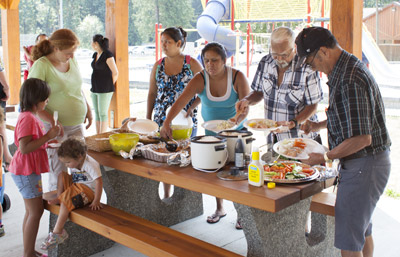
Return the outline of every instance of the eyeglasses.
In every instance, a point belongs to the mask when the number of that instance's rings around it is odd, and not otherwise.
[[[270,49],[270,53],[273,58],[275,58],[280,57],[284,59],[287,59],[292,53],[294,49],[295,48],[291,48],[289,52],[289,53],[280,54],[276,53],[272,53]]]
[[[307,64],[311,66],[315,58],[319,51],[319,47],[316,52],[315,50],[315,54],[313,54],[313,58],[312,58],[311,62],[308,61],[311,56],[310,54],[305,60],[305,64]]]

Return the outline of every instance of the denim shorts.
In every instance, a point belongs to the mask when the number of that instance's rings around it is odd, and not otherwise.
[[[390,151],[386,150],[375,155],[362,157],[341,162],[341,167],[339,171],[339,180],[335,210],[335,241],[334,246],[342,250],[355,251],[361,251],[365,243],[365,238],[372,234],[372,228],[371,217],[378,201],[383,192],[388,180],[391,167],[390,156]]]
[[[24,199],[31,199],[39,197],[41,197],[43,193],[41,175],[33,174],[27,176],[11,174],[12,177],[17,187],[22,195]]]

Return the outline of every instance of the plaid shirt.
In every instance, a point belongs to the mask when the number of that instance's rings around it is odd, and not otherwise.
[[[391,143],[385,123],[385,113],[383,101],[377,83],[370,72],[363,63],[354,56],[345,51],[343,51],[333,70],[328,76],[329,96],[329,107],[327,111],[327,122],[329,145],[330,149],[334,148],[346,139],[360,135],[372,135],[372,141],[371,145],[359,151],[365,153],[376,153],[388,149]]]
[[[262,58],[259,64],[253,81],[251,87],[253,91],[263,92],[264,100],[265,118],[277,121],[288,121],[294,118],[308,105],[316,104],[321,101],[323,95],[319,78],[317,72],[312,71],[311,68],[306,65],[294,71],[298,58],[297,54],[293,59],[289,68],[285,71],[281,85],[277,86],[278,80],[278,67],[270,54]],[[287,138],[293,138],[298,137],[299,124],[296,129],[294,128],[287,132],[276,134],[278,141]],[[308,118],[313,121],[317,121],[317,115]],[[314,138],[319,134],[315,133],[309,133],[310,137]],[[272,137],[272,133],[267,139],[269,143],[273,142]]]

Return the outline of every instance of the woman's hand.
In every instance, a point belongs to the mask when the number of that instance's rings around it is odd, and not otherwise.
[[[164,122],[164,123],[160,132],[160,137],[170,139],[172,139],[172,130],[170,126],[170,124],[168,124]]]
[[[91,126],[93,118],[92,115],[90,108],[88,108],[87,111],[84,123],[86,123],[87,120],[88,124],[86,127],[87,130],[90,126]]]

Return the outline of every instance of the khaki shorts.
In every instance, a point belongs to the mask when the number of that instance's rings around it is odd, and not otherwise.
[[[94,192],[87,186],[83,184],[79,183],[72,183],[72,176],[66,172],[62,172],[63,176],[62,177],[63,179],[64,191],[58,198],[67,208],[70,211],[77,208],[81,208],[91,203],[94,199]]]

